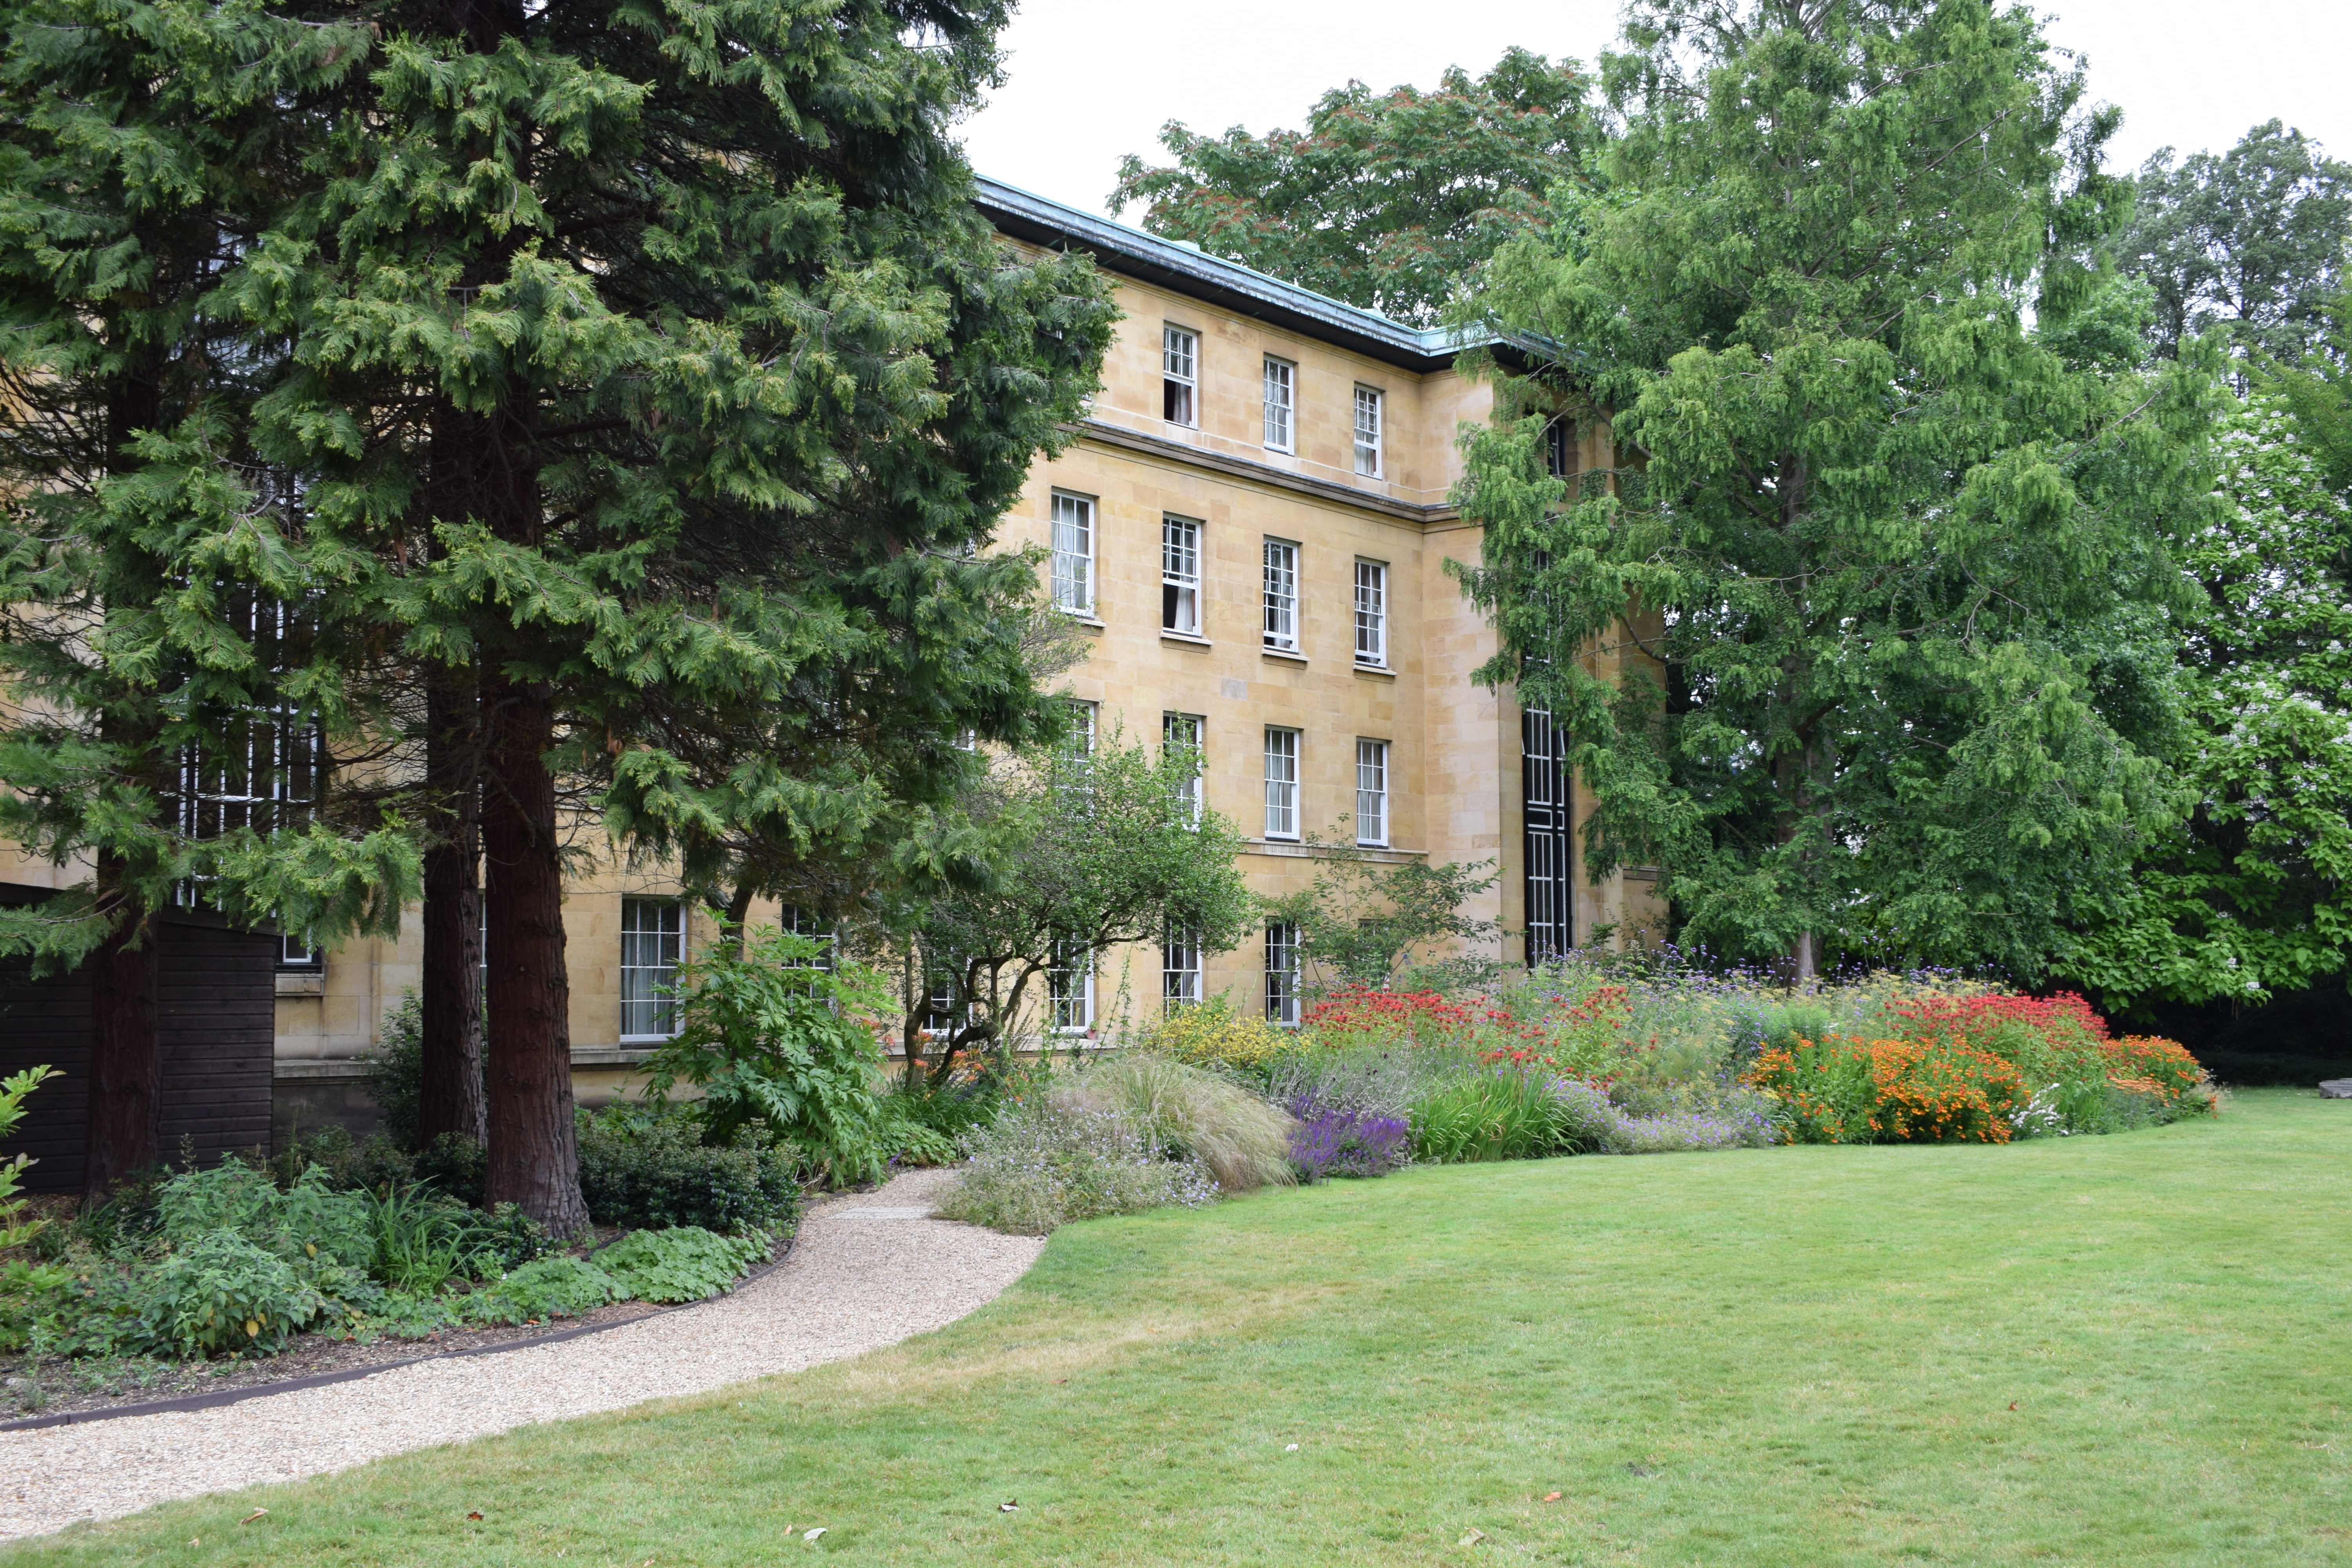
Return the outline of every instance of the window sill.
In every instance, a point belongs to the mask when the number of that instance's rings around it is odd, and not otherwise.
[[[668,1045],[677,1037],[672,1036],[631,1036],[624,1035],[619,1037],[619,1044],[625,1049],[648,1050]]]
[[[1076,625],[1097,630],[1107,629],[1107,624],[1091,615],[1065,610],[1062,613],[1066,620]]]
[[[1213,647],[1211,640],[1202,636],[1163,627],[1160,634],[1161,641],[1200,647]]]
[[[1309,661],[1306,655],[1297,652],[1271,647],[1264,647],[1261,651],[1265,658],[1302,665],[1307,665]]]
[[[325,994],[323,972],[314,970],[280,970],[275,975],[275,994],[283,997],[318,997]]]
[[[1393,668],[1383,665],[1375,665],[1358,663],[1353,667],[1355,674],[1361,677],[1392,681],[1397,679],[1397,673]]]

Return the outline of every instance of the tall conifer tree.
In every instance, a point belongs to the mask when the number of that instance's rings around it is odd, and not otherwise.
[[[1604,59],[1604,84],[1625,125],[1605,158],[1609,189],[1500,252],[1484,281],[1491,320],[1560,342],[1558,383],[1531,400],[1612,419],[1622,468],[1570,495],[1544,472],[1538,417],[1499,423],[1472,446],[1465,509],[1488,530],[1470,591],[1494,612],[1506,651],[1485,674],[1559,716],[1594,798],[1589,863],[1657,862],[1690,935],[1747,955],[1785,954],[1804,976],[1834,950],[1998,963],[2031,980],[2076,921],[2125,885],[2134,847],[2174,815],[2177,793],[2132,731],[2136,690],[2102,653],[2116,631],[2182,593],[2168,546],[2207,506],[2210,366],[2181,363],[2142,372],[2074,363],[2042,340],[2090,297],[2092,247],[2121,214],[2123,189],[2096,166],[2113,117],[2081,112],[2083,89],[2025,11],[1969,0],[1643,0],[1628,11],[1629,51]],[[1581,661],[1596,642],[1626,642],[1654,657],[1664,679],[1602,679]]]
[[[288,370],[257,403],[256,443],[305,482],[301,553],[320,615],[354,673],[386,645],[473,718],[470,742],[436,719],[432,739],[478,751],[488,919],[488,1193],[566,1231],[583,1222],[572,1142],[559,784],[596,784],[623,836],[647,847],[820,834],[843,783],[869,784],[860,755],[912,751],[941,765],[887,771],[884,793],[942,792],[955,779],[958,730],[1019,740],[1050,722],[999,610],[1034,589],[1025,563],[977,553],[1030,466],[1094,383],[1112,311],[1085,263],[1013,255],[979,222],[947,125],[993,72],[1001,5],[862,0],[814,8],[772,0],[667,6],[449,0],[305,12],[361,18],[379,36],[363,71],[296,111],[312,132],[281,210],[227,283],[251,340],[289,345]],[[792,753],[745,750],[754,721],[826,740],[817,777]],[[461,793],[441,793],[445,837]]]

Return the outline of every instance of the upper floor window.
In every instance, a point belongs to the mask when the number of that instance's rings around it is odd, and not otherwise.
[[[1567,479],[1572,471],[1572,431],[1565,416],[1554,419],[1545,427],[1544,437],[1547,474],[1553,478]]]
[[[1199,636],[1202,626],[1200,600],[1202,570],[1201,548],[1202,524],[1193,520],[1165,516],[1163,521],[1163,629]]]
[[[1266,647],[1294,653],[1298,650],[1298,545],[1289,542],[1269,539],[1264,541],[1264,640]]]
[[[1199,823],[1202,809],[1202,773],[1204,721],[1201,716],[1176,712],[1163,713],[1163,752],[1189,759],[1189,766],[1177,785],[1177,800],[1188,809],[1192,822]]]
[[[1265,731],[1265,834],[1269,838],[1296,839],[1299,835],[1299,797],[1300,731],[1269,726]]]
[[[1376,390],[1358,385],[1354,392],[1354,445],[1355,470],[1360,476],[1379,478],[1382,472],[1383,395]]]
[[[1186,329],[1170,325],[1164,327],[1163,361],[1163,417],[1170,423],[1189,426],[1197,425],[1198,334]]]
[[[1287,452],[1294,450],[1295,364],[1268,355],[1264,362],[1264,446],[1274,450]]]
[[[1386,664],[1386,565],[1381,563],[1359,560],[1354,565],[1354,626],[1356,663],[1381,668]]]
[[[1359,738],[1356,744],[1357,757],[1356,825],[1358,844],[1371,847],[1386,847],[1389,842],[1389,742]]]
[[[656,1039],[673,1037],[677,1032],[675,999],[668,994],[683,955],[683,905],[675,900],[624,899],[623,904],[621,958],[621,1037],[625,1039]]]
[[[1056,491],[1052,494],[1052,566],[1054,603],[1064,611],[1079,616],[1092,616],[1095,605],[1095,503],[1092,499]]]

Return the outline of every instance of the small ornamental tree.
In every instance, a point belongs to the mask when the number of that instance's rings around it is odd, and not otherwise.
[[[1646,0],[1628,12],[1629,52],[1604,59],[1604,84],[1625,128],[1603,158],[1610,195],[1572,200],[1553,224],[1507,245],[1486,273],[1481,305],[1491,325],[1545,335],[1562,350],[1544,383],[1505,385],[1507,415],[1470,442],[1461,505],[1486,531],[1466,588],[1493,615],[1503,649],[1482,677],[1551,710],[1594,797],[1585,861],[1596,877],[1622,861],[1663,866],[1662,886],[1692,938],[1740,956],[1782,955],[1806,978],[1832,947],[2040,973],[2070,926],[2125,887],[2135,851],[2176,815],[2176,790],[2136,731],[2144,687],[2117,691],[2102,651],[2113,633],[2180,596],[2169,547],[2208,512],[2211,367],[2195,356],[2148,372],[2075,363],[2044,340],[2094,298],[2095,246],[2119,216],[2123,191],[2096,167],[2112,114],[2082,114],[2083,80],[2062,67],[2028,13],[1969,0]],[[1541,426],[1563,404],[1611,425],[1621,467],[1568,486],[1545,473]]]
[[[1145,202],[1145,227],[1341,300],[1416,324],[1433,321],[1461,279],[1507,237],[1539,216],[1541,200],[1557,182],[1582,180],[1600,133],[1587,101],[1591,81],[1578,63],[1512,48],[1481,78],[1451,67],[1430,93],[1405,84],[1377,94],[1359,81],[1328,91],[1312,107],[1304,131],[1276,130],[1260,139],[1237,127],[1220,136],[1201,135],[1172,121],[1160,133],[1172,164],[1150,167],[1132,153],[1122,159],[1112,208]]]
[[[1203,953],[1234,948],[1252,927],[1256,908],[1234,864],[1244,841],[1230,821],[1196,805],[1198,757],[1183,748],[1168,748],[1156,757],[1113,731],[1085,752],[1062,748],[1001,759],[967,799],[967,816],[988,841],[979,884],[908,903],[898,921],[908,980],[904,1038],[909,1082],[928,1068],[933,1082],[944,1082],[962,1052],[988,1049],[1004,1062],[1024,1032],[1049,1019],[1054,972],[1074,973],[1116,946],[1160,942],[1171,928],[1184,930]],[[943,1026],[926,1047],[934,992],[941,993]]]
[[[1423,984],[1453,985],[1485,979],[1497,968],[1495,955],[1475,950],[1498,937],[1499,925],[1466,913],[1467,904],[1496,885],[1492,861],[1433,865],[1417,858],[1389,865],[1354,844],[1343,823],[1328,839],[1310,833],[1303,842],[1318,854],[1316,877],[1307,888],[1264,902],[1265,918],[1294,927],[1302,981],[1309,995],[1352,987],[1387,988],[1408,972],[1407,990]]]

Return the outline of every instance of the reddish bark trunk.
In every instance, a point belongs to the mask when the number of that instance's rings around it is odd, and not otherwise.
[[[543,760],[553,742],[553,705],[545,687],[510,682],[501,675],[483,681],[481,715],[486,736],[481,826],[489,920],[488,1024],[486,1058],[488,1137],[485,1203],[513,1202],[559,1237],[574,1235],[589,1223],[578,1180],[568,1035],[568,999],[553,783]]]
[[[88,962],[92,995],[90,1068],[85,1146],[85,1200],[100,1202],[121,1179],[162,1160],[160,1126],[162,1061],[158,1013],[160,967],[154,923],[141,912],[126,908],[118,916],[115,929]],[[102,898],[120,891],[123,869],[113,856],[101,856],[97,883]]]
[[[484,1089],[478,763],[474,684],[469,673],[428,682],[425,779],[433,804],[435,841],[425,856],[424,879],[420,1133],[425,1144],[450,1131],[484,1143],[488,1135]]]

